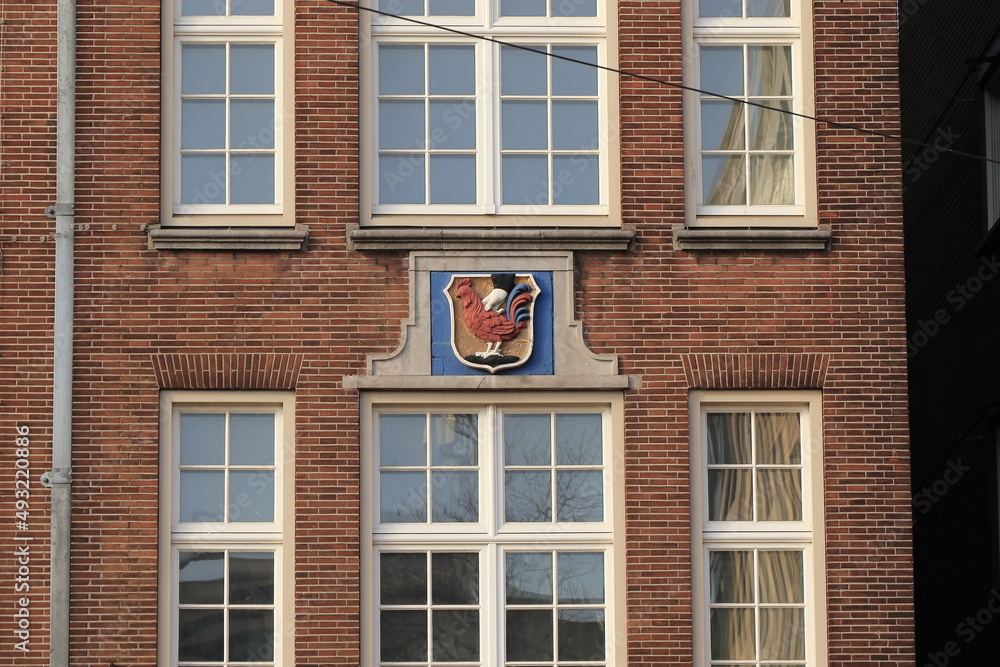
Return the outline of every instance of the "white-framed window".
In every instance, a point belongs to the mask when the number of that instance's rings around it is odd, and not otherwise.
[[[812,110],[811,3],[800,0],[685,0],[685,84],[703,92],[685,92],[688,226],[816,226],[814,127],[793,113],[809,115]]]
[[[271,226],[291,224],[291,144],[293,140],[290,84],[291,39],[284,34],[285,16],[292,8],[289,0],[175,0],[164,3],[164,52],[162,210],[164,224],[182,225]]]
[[[380,395],[363,397],[363,507],[366,556],[363,560],[363,664],[384,667],[401,663],[427,666],[460,663],[465,667],[511,665],[621,667],[626,651],[616,640],[616,629],[623,629],[623,547],[616,534],[622,527],[621,489],[614,462],[620,461],[621,395],[602,394],[585,397],[485,395]]]
[[[279,667],[293,665],[292,598],[292,443],[294,402],[291,394],[280,392],[215,392],[165,391],[161,393],[161,435],[160,666]]]
[[[823,538],[821,393],[817,391],[693,391],[690,400],[693,522],[694,664],[703,667],[742,665],[769,667],[776,665],[825,665],[825,568]]]
[[[365,106],[362,154],[366,177],[362,195],[364,220],[389,224],[414,224],[467,225],[609,225],[618,204],[614,82],[600,66],[614,65],[614,37],[608,33],[608,0],[383,0],[377,7],[382,11],[462,30],[462,35],[385,16],[369,17],[364,27],[372,36],[363,52],[362,101]]]

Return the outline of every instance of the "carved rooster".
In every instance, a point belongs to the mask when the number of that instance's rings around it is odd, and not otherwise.
[[[498,274],[493,276],[494,289],[485,299],[481,299],[472,288],[471,280],[466,278],[459,281],[456,295],[462,304],[464,321],[469,330],[478,338],[489,343],[483,352],[476,353],[475,357],[488,358],[502,355],[500,348],[503,342],[514,339],[526,325],[531,316],[529,305],[533,299],[530,286],[525,283],[513,285],[513,274]]]

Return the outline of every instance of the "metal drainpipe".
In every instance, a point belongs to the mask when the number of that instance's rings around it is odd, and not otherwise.
[[[56,143],[56,204],[46,211],[55,221],[55,248],[52,459],[52,470],[42,475],[42,483],[51,489],[50,620],[50,667],[69,667],[70,572],[72,424],[74,262],[73,242],[75,193],[75,104],[76,48],[76,0],[58,0],[57,17],[57,116]]]

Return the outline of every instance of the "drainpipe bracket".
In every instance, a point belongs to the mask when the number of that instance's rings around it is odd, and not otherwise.
[[[75,215],[75,204],[71,203],[57,203],[56,204],[45,208],[44,213],[48,218],[54,219],[60,216],[71,216]]]
[[[44,488],[51,488],[56,485],[67,485],[71,484],[71,469],[60,468],[62,469],[56,469],[43,473],[40,478],[40,482]]]

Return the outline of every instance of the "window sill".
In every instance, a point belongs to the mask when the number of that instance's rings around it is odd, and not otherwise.
[[[507,248],[521,244],[534,249],[557,250],[590,250],[621,251],[628,250],[634,238],[634,231],[618,228],[525,228],[521,227],[501,228],[431,228],[391,227],[363,228],[355,226],[349,228],[347,233],[348,243],[353,250],[363,251],[460,250],[495,250],[500,242]]]
[[[290,228],[245,227],[241,228],[225,227],[163,227],[157,224],[148,225],[148,246],[151,250],[164,251],[199,250],[238,251],[295,251],[304,249],[308,241],[308,227],[301,225]]]
[[[830,225],[820,225],[815,228],[687,228],[676,224],[673,228],[673,242],[675,250],[690,251],[737,251],[760,250],[799,251],[822,251],[829,250],[832,237]]]

